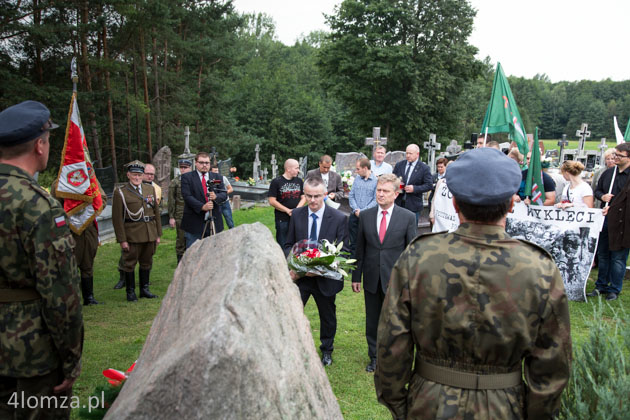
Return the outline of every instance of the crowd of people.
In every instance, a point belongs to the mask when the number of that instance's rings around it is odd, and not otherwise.
[[[387,150],[381,146],[374,148],[372,160],[360,159],[356,162],[356,178],[349,195],[350,217],[332,206],[345,195],[341,177],[331,169],[332,158],[325,154],[302,181],[296,160],[285,160],[283,174],[271,182],[268,199],[275,212],[276,240],[286,256],[300,240],[342,242],[358,263],[352,274],[352,292],[364,293],[368,372],[374,372],[378,400],[388,407],[394,418],[549,418],[559,411],[560,396],[569,378],[571,347],[568,305],[561,276],[550,254],[534,244],[510,238],[505,232],[505,219],[516,201],[528,199],[522,187],[527,171],[485,139],[479,148],[462,153],[456,161],[438,160],[435,176],[419,158],[420,147],[410,143],[405,150],[406,159],[392,166],[383,161]],[[80,371],[83,329],[79,288],[86,306],[98,303],[93,296],[91,234],[88,230],[73,238],[62,206],[34,181],[34,174],[47,168],[50,131],[56,128],[45,105],[29,100],[0,112],[0,247],[3,251],[0,289],[0,418],[14,418],[14,410],[6,402],[18,389],[35,396],[69,394]],[[565,161],[560,170],[566,182],[558,208],[592,207],[594,198],[600,201],[607,220],[600,237],[599,274],[594,294],[617,299],[630,247],[630,235],[625,235],[628,203],[630,144],[619,144],[612,153],[615,165],[600,173],[595,192],[581,180],[582,164]],[[121,250],[119,288],[125,287],[127,301],[136,302],[134,270],[139,265],[139,298],[157,298],[149,289],[152,260],[163,230],[160,221],[161,189],[153,182],[155,167],[135,160],[126,166],[128,182],[113,191],[112,217],[116,238]],[[179,262],[194,242],[224,230],[223,219],[233,227],[228,198],[231,185],[213,169],[210,154],[202,152],[178,159],[180,174],[172,183],[168,199],[169,224],[177,230],[176,256]],[[323,366],[331,365],[337,326],[335,296],[343,289],[343,281],[289,271],[305,306],[312,295],[320,317],[320,347]],[[424,194],[435,189],[436,183],[444,184],[460,223],[454,231],[417,236],[418,221],[424,205]],[[545,204],[556,205],[554,180],[545,186]],[[26,417],[44,416],[41,407],[20,412]],[[67,418],[69,411],[57,416]]]

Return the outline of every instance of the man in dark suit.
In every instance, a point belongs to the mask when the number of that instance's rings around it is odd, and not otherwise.
[[[416,221],[418,221],[421,212],[423,208],[423,193],[432,190],[432,179],[429,167],[418,159],[420,150],[417,144],[409,144],[406,149],[406,160],[398,162],[395,166],[393,173],[402,179],[402,183],[404,186],[403,192],[396,199],[396,204],[409,210],[416,214]]]
[[[319,240],[326,239],[332,243],[336,241],[344,243],[344,248],[347,252],[347,219],[344,214],[324,204],[324,198],[326,194],[326,187],[319,178],[307,178],[304,184],[304,196],[308,205],[304,207],[295,208],[292,212],[284,248],[285,255],[288,255],[295,243],[305,239]],[[335,299],[337,294],[343,289],[343,281],[333,280],[318,276],[308,275],[298,279],[296,272],[290,271],[291,276],[298,286],[304,306],[312,294],[318,309],[320,320],[320,334],[322,358],[322,363],[326,366],[332,364],[332,358],[333,344],[337,325]]]
[[[363,277],[366,318],[366,336],[370,361],[366,368],[366,372],[374,372],[376,365],[376,342],[379,317],[393,266],[406,247],[415,237],[417,233],[417,227],[415,215],[411,212],[394,204],[395,198],[399,195],[400,179],[394,174],[383,174],[378,178],[376,193],[377,206],[363,211],[359,220],[356,251],[357,267],[352,276],[352,288],[355,293],[361,292],[361,277]]]
[[[210,172],[210,156],[204,152],[199,152],[195,158],[196,170],[182,175],[181,180],[181,192],[185,203],[181,225],[185,233],[187,249],[197,240],[221,232],[223,228],[223,221],[219,205],[227,200],[227,193],[221,175]],[[211,191],[207,191],[209,186]]]
[[[332,158],[328,155],[322,155],[319,161],[319,167],[307,172],[306,178],[315,177],[322,180],[327,189],[328,199],[339,201],[343,196],[343,184],[340,174],[330,170],[332,163]]]

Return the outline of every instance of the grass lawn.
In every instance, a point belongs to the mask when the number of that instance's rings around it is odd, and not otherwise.
[[[560,150],[560,146],[558,146],[558,139],[540,139],[542,140],[546,150],[551,150],[555,149]],[[600,140],[595,141],[585,141],[585,150],[595,150],[599,151]],[[569,144],[564,149],[578,149],[579,140],[569,140]],[[616,142],[613,138],[612,140],[608,139],[607,142],[608,148],[613,148],[616,146]]]
[[[83,404],[96,386],[104,384],[105,380],[101,373],[103,369],[112,368],[125,371],[138,357],[153,320],[159,309],[161,299],[142,299],[136,304],[126,303],[124,290],[112,290],[118,279],[117,265],[120,251],[117,243],[108,243],[99,248],[95,264],[95,297],[106,304],[84,308],[85,336],[82,373],[75,385],[74,392]],[[368,361],[364,332],[365,324],[363,294],[353,294],[348,283],[337,298],[338,328],[335,342],[334,363],[326,370],[345,419],[390,419],[389,411],[376,401],[372,374],[365,373],[364,369]],[[154,258],[154,265],[151,275],[151,291],[163,298],[176,268],[175,243],[175,233],[173,229],[165,229],[162,241]],[[592,307],[596,300],[592,299],[587,303],[570,302],[570,306],[574,346],[579,346],[588,332],[584,326],[584,320],[592,315]],[[234,212],[235,225],[259,221],[275,232],[272,207],[258,207]],[[315,304],[311,298],[305,310],[311,324],[315,345],[319,347],[319,321]],[[630,305],[630,294],[624,294],[607,309],[606,316],[611,316],[614,308]],[[78,410],[74,410],[72,418],[78,418]],[[593,287],[589,284],[588,291]]]

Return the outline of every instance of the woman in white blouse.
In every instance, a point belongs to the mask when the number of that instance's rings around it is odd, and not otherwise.
[[[568,160],[563,163],[560,169],[563,176],[567,181],[569,181],[562,191],[562,198],[560,203],[556,204],[556,207],[564,209],[571,207],[586,207],[593,208],[594,199],[593,195],[593,191],[590,185],[582,180],[581,174],[584,169],[584,165],[580,162]]]

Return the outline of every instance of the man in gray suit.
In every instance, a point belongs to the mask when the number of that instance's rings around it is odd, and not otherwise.
[[[328,155],[322,155],[319,161],[319,167],[307,172],[306,179],[313,177],[321,179],[326,187],[327,191],[327,198],[332,200],[339,201],[343,195],[343,185],[341,177],[338,173],[330,170],[332,163],[332,158]]]
[[[366,317],[366,336],[370,361],[366,368],[366,372],[374,372],[376,365],[376,342],[379,317],[393,266],[406,247],[417,235],[416,215],[408,210],[393,204],[400,190],[400,178],[392,174],[383,174],[378,179],[376,193],[377,206],[363,211],[359,220],[356,251],[357,267],[352,276],[352,290],[357,293],[361,291],[361,277],[363,276]]]

